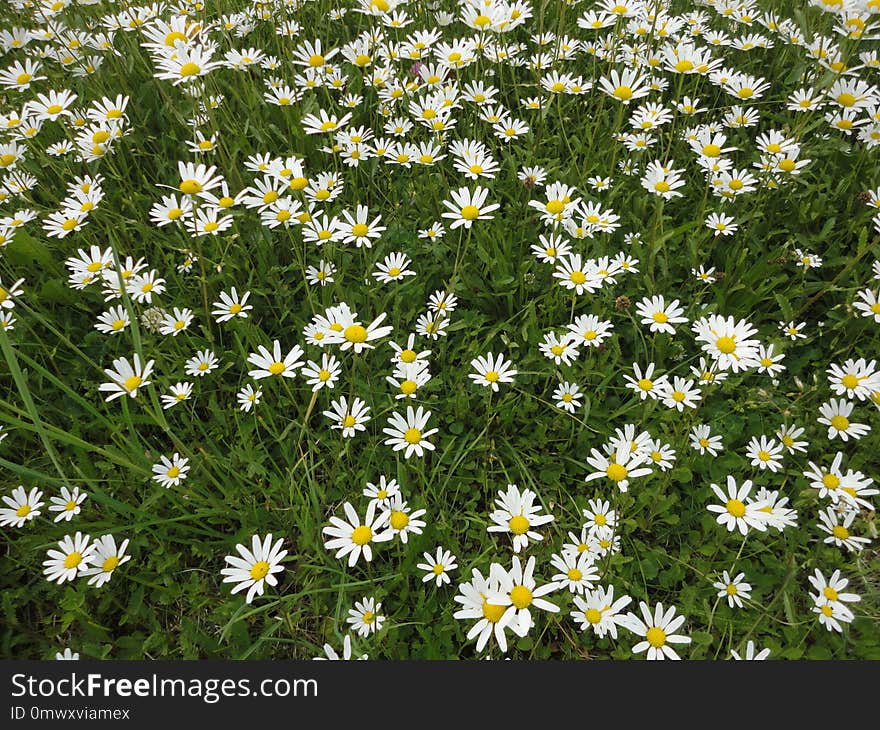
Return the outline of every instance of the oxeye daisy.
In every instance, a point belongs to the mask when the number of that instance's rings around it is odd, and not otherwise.
[[[554,402],[557,407],[570,413],[574,413],[582,404],[580,399],[583,397],[579,387],[577,384],[566,381],[559,384],[553,393]]]
[[[356,354],[361,352],[365,349],[371,349],[376,346],[370,342],[386,336],[394,329],[390,326],[381,324],[387,316],[386,312],[381,313],[368,326],[364,327],[357,318],[357,314],[346,308],[341,312],[337,322],[339,329],[331,328],[326,334],[325,343],[333,345],[340,345],[342,350],[352,349]]]
[[[648,324],[651,332],[664,332],[670,334],[675,334],[674,324],[686,323],[689,319],[680,316],[684,310],[679,304],[679,300],[676,299],[667,304],[663,295],[643,299],[636,304],[636,312],[641,318],[642,324]]]
[[[125,555],[129,542],[127,538],[117,547],[115,539],[111,533],[96,539],[92,544],[93,550],[89,560],[89,566],[82,574],[89,577],[88,584],[99,588],[108,582],[117,568],[131,559],[131,555]]]
[[[711,435],[711,427],[702,423],[693,427],[690,434],[690,445],[702,455],[708,452],[710,455],[715,456],[723,449],[722,436],[718,435]]]
[[[508,383],[513,382],[517,371],[512,368],[512,362],[505,360],[504,354],[495,355],[491,352],[485,356],[479,356],[470,362],[471,366],[477,373],[471,373],[467,376],[483,387],[489,387],[496,393],[499,388],[499,383]]]
[[[404,450],[404,456],[407,460],[414,454],[419,457],[424,456],[424,450],[434,451],[436,446],[426,439],[437,432],[438,428],[426,429],[427,423],[431,415],[431,411],[426,411],[421,405],[414,410],[412,406],[408,406],[405,418],[399,413],[392,413],[387,422],[388,426],[382,430],[389,437],[382,442],[393,447],[394,452]]]
[[[557,365],[562,364],[569,365],[578,358],[578,344],[570,334],[566,333],[561,336],[556,335],[556,333],[551,332],[544,335],[543,341],[539,344],[539,349],[543,355],[550,359]]]
[[[383,262],[376,264],[376,270],[371,274],[378,282],[383,283],[400,280],[407,276],[415,276],[416,272],[408,268],[411,262],[408,256],[402,253],[396,252],[386,256]]]
[[[518,553],[528,546],[529,540],[542,541],[544,537],[534,529],[555,520],[553,515],[539,514],[543,508],[540,503],[535,504],[538,495],[530,489],[519,490],[516,484],[508,484],[506,491],[500,491],[495,501],[497,509],[490,514],[491,523],[487,528],[489,532],[500,532],[512,534],[514,552]]]
[[[270,532],[262,539],[256,534],[252,536],[250,549],[243,544],[236,544],[235,549],[239,555],[228,555],[223,559],[230,566],[220,570],[224,583],[234,583],[232,594],[247,590],[245,601],[249,605],[253,600],[255,595],[263,596],[266,585],[274,586],[278,584],[277,574],[283,571],[285,567],[280,564],[289,551],[281,549],[284,541],[282,537],[273,543],[273,536]]]
[[[819,512],[819,529],[828,534],[822,541],[827,544],[833,544],[838,547],[844,547],[850,552],[859,552],[871,542],[870,538],[860,537],[852,534],[850,529],[855,519],[858,515],[857,511],[843,504],[843,510],[830,506]]]
[[[509,571],[498,572],[502,590],[509,596],[510,604],[506,610],[513,613],[513,617],[508,624],[514,633],[521,637],[526,636],[534,624],[534,620],[531,612],[533,608],[555,613],[560,611],[559,607],[542,597],[556,590],[557,585],[552,582],[538,586],[533,576],[536,559],[532,555],[523,566],[518,556],[514,555],[512,559],[512,565]]]
[[[451,583],[449,572],[457,568],[456,558],[451,551],[445,549],[441,546],[437,546],[435,555],[425,551],[423,554],[424,563],[420,563],[415,567],[426,572],[421,581],[425,583],[435,581],[437,587]]]
[[[11,496],[3,495],[2,500],[8,506],[0,509],[0,526],[9,526],[20,527],[41,514],[40,508],[45,504],[41,500],[43,492],[35,487],[26,492],[23,486],[19,486],[12,490]]]
[[[176,336],[187,329],[193,320],[193,314],[192,310],[187,308],[179,309],[175,307],[172,313],[166,313],[160,326],[159,333],[163,335],[167,335]]]
[[[63,486],[61,490],[60,496],[50,498],[50,502],[49,511],[57,513],[54,522],[69,521],[81,512],[81,504],[86,500],[88,496],[86,492],[81,492],[78,486],[71,490]]]
[[[295,377],[297,369],[303,367],[302,357],[304,352],[299,345],[294,345],[286,355],[282,355],[280,341],[274,340],[272,352],[262,345],[258,346],[258,352],[249,354],[247,362],[256,367],[247,374],[256,380],[274,376],[280,376],[286,378],[291,378]]]
[[[638,363],[633,363],[633,367],[634,377],[624,373],[623,377],[627,384],[626,387],[636,392],[641,400],[645,400],[649,397],[655,399],[661,397],[666,385],[668,376],[664,374],[655,377],[655,363],[649,363],[643,372]]]
[[[335,558],[342,558],[348,556],[348,566],[353,567],[361,556],[369,563],[373,557],[372,544],[392,540],[394,535],[384,518],[383,514],[376,515],[377,504],[372,501],[368,504],[364,520],[361,521],[352,505],[347,502],[342,506],[347,520],[334,516],[330,516],[330,524],[322,529],[322,534],[330,538],[325,540],[324,547],[329,550],[336,551]]]
[[[386,376],[386,381],[400,391],[395,396],[396,400],[407,398],[415,399],[421,387],[431,380],[428,364],[424,360],[406,364],[400,363],[395,367],[393,376]]]
[[[762,470],[768,469],[774,473],[782,468],[782,464],[783,446],[774,439],[769,439],[763,435],[759,438],[753,436],[750,440],[746,452],[746,457],[750,459],[751,465],[757,467]]]
[[[187,476],[190,466],[188,465],[189,459],[180,456],[176,451],[170,459],[162,454],[160,457],[160,462],[152,466],[153,479],[166,488],[179,485]]]
[[[262,388],[256,387],[249,383],[244,386],[237,394],[237,400],[241,411],[246,412],[250,412],[254,407],[260,403],[262,396]]]
[[[369,597],[357,602],[356,601],[354,608],[349,609],[346,621],[361,637],[365,637],[375,633],[380,630],[385,620],[385,616],[379,614],[382,604],[381,602],[376,602],[374,598]]]
[[[665,610],[662,603],[657,603],[652,614],[648,604],[641,600],[639,605],[641,617],[631,612],[627,614],[623,625],[633,633],[645,639],[633,646],[632,651],[636,654],[647,651],[647,660],[661,660],[666,659],[679,660],[679,656],[669,644],[688,644],[692,641],[690,637],[674,633],[685,623],[685,617],[680,615],[676,616],[676,608],[672,606]]]
[[[113,360],[112,369],[104,369],[105,374],[110,378],[112,382],[104,383],[99,386],[99,391],[109,393],[105,400],[108,402],[125,395],[135,398],[140,388],[150,384],[149,377],[153,371],[154,360],[148,360],[142,368],[139,354],[134,354],[131,363],[124,356]]]
[[[67,535],[57,543],[59,549],[50,549],[47,554],[47,558],[43,563],[44,569],[43,574],[49,582],[55,582],[59,584],[73,580],[84,573],[88,569],[91,556],[95,548],[94,544],[90,542],[90,536],[77,531],[74,536]]]

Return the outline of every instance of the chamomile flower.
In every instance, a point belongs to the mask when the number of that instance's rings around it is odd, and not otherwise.
[[[245,602],[250,605],[256,595],[263,596],[266,584],[275,587],[278,583],[277,575],[283,571],[284,567],[281,563],[289,551],[281,549],[285,539],[279,538],[273,542],[273,536],[270,532],[263,538],[256,534],[252,536],[250,548],[241,543],[234,545],[238,555],[227,555],[224,559],[228,566],[220,571],[224,577],[222,582],[235,584],[232,590],[232,595],[247,590]]]
[[[761,435],[760,438],[753,436],[749,442],[746,451],[746,457],[750,460],[750,464],[757,467],[762,470],[768,469],[774,473],[778,471],[782,468],[782,464],[783,446],[774,439]]]
[[[571,593],[582,594],[593,589],[595,584],[599,579],[599,574],[595,564],[594,557],[588,551],[579,554],[568,552],[551,556],[551,565],[559,572],[551,577],[558,589],[568,588]]]
[[[67,535],[57,543],[57,549],[50,549],[47,554],[47,559],[43,561],[44,570],[43,574],[49,582],[55,582],[61,584],[68,581],[72,581],[84,573],[89,567],[90,559],[95,548],[94,544],[90,542],[90,536],[77,531],[73,537]]]
[[[248,383],[237,392],[237,401],[239,405],[239,409],[244,412],[250,412],[254,407],[260,403],[262,396],[262,388],[253,386],[252,384]]]
[[[857,440],[861,438],[870,431],[871,427],[865,424],[851,422],[850,417],[855,405],[843,399],[831,399],[830,401],[821,405],[819,409],[821,417],[817,419],[818,423],[828,426],[827,435],[829,439],[839,438],[845,442],[850,438]]]
[[[443,205],[449,210],[442,213],[442,217],[453,221],[450,226],[451,230],[462,226],[469,229],[475,220],[488,220],[493,218],[490,213],[500,208],[500,204],[486,204],[489,190],[478,185],[472,192],[467,188],[463,187],[451,192],[452,201],[442,200]]]
[[[61,486],[61,495],[50,497],[50,505],[48,511],[58,513],[53,521],[57,523],[63,520],[68,522],[81,512],[81,504],[86,500],[88,496],[86,492],[81,492],[78,486],[71,491],[65,486]]]
[[[234,318],[248,318],[248,312],[253,309],[253,305],[247,303],[250,296],[250,291],[245,291],[240,297],[235,286],[228,292],[221,292],[219,296],[219,301],[215,301],[212,305],[212,313],[217,323],[222,323],[230,320]]]
[[[720,451],[723,450],[722,435],[711,435],[711,429],[709,425],[701,424],[693,427],[690,434],[690,445],[702,455],[708,452],[712,456],[717,456]]]
[[[365,424],[372,418],[369,416],[370,408],[365,401],[358,397],[354,397],[350,404],[347,397],[343,396],[336,400],[331,401],[330,409],[323,411],[323,415],[333,421],[332,428],[341,430],[343,438],[353,438],[357,432],[366,430]]]
[[[163,410],[167,410],[190,398],[193,390],[193,384],[189,382],[178,382],[169,388],[170,393],[159,396],[163,406]]]
[[[378,484],[368,483],[363,491],[363,495],[369,498],[371,504],[375,502],[375,506],[385,509],[391,505],[391,501],[402,495],[396,479],[388,479],[385,475],[381,475]]]
[[[113,360],[112,368],[104,370],[105,375],[110,378],[110,382],[99,385],[99,391],[109,393],[105,400],[108,402],[125,395],[136,398],[138,389],[150,384],[149,378],[152,372],[155,360],[150,360],[142,367],[139,355],[134,353],[131,364],[125,356]]]
[[[745,581],[745,572],[740,572],[733,579],[725,569],[720,580],[713,583],[713,587],[718,589],[717,598],[726,598],[729,607],[743,608],[743,600],[750,600],[752,586]]]
[[[630,449],[630,444],[621,442],[613,453],[607,456],[595,449],[591,449],[591,456],[586,456],[586,461],[595,471],[587,475],[584,481],[589,482],[602,478],[607,479],[611,482],[622,492],[628,491],[630,480],[651,474],[651,468],[642,465],[648,461],[649,457],[645,452],[635,452]]]
[[[181,309],[175,307],[172,313],[165,313],[159,329],[159,334],[166,335],[176,336],[187,329],[193,320],[193,314],[192,310],[187,308]]]
[[[0,509],[0,526],[6,526],[21,527],[27,522],[34,519],[42,513],[40,509],[45,503],[41,501],[43,492],[35,487],[26,492],[23,486],[19,486],[12,490],[11,496],[3,495],[2,500],[8,506]]]
[[[642,401],[648,398],[656,399],[660,397],[664,391],[668,378],[666,374],[659,375],[655,377],[655,363],[649,363],[643,372],[638,363],[633,363],[633,367],[634,377],[624,373],[623,377],[626,382],[626,387],[636,392]]]
[[[262,345],[258,346],[258,352],[249,354],[247,362],[256,367],[248,372],[249,377],[258,380],[274,376],[278,376],[286,378],[292,378],[296,376],[296,370],[303,366],[302,357],[304,352],[299,345],[294,345],[286,355],[282,355],[280,341],[274,340],[272,352]]]
[[[216,355],[211,350],[199,350],[196,355],[186,361],[185,368],[186,374],[196,377],[202,377],[210,373],[218,367],[219,361]]]
[[[115,570],[120,566],[130,560],[132,556],[125,554],[130,540],[124,539],[117,548],[115,537],[110,533],[95,540],[92,544],[93,551],[89,560],[89,567],[83,571],[83,575],[89,577],[88,584],[99,588],[109,582]]]
[[[529,540],[541,541],[544,537],[534,529],[553,521],[553,515],[540,514],[543,508],[541,504],[535,504],[538,495],[530,489],[521,490],[514,484],[508,484],[506,491],[500,491],[495,501],[497,508],[489,516],[492,523],[487,528],[489,532],[511,533],[514,552],[518,553],[527,547]]]
[[[495,355],[491,352],[484,356],[479,356],[471,361],[471,367],[477,372],[468,374],[468,377],[478,384],[490,388],[496,393],[499,389],[499,383],[512,383],[517,372],[512,366],[512,361],[506,360],[503,354]]]
[[[348,501],[342,506],[347,520],[334,516],[330,516],[330,524],[322,529],[322,534],[328,537],[323,544],[327,550],[336,551],[335,558],[342,558],[348,556],[348,566],[353,567],[361,556],[369,563],[373,557],[373,544],[392,540],[394,535],[381,514],[376,515],[377,504],[373,502],[369,502],[363,522],[358,516],[353,506]]]
[[[408,405],[405,417],[399,413],[392,413],[387,422],[388,426],[382,430],[389,437],[382,442],[392,447],[395,452],[403,450],[405,459],[409,459],[413,454],[423,458],[425,450],[432,451],[437,447],[428,440],[428,437],[438,432],[437,428],[429,429],[425,428],[432,413],[419,406],[415,409]]]
[[[437,546],[435,555],[425,551],[423,554],[424,563],[420,563],[415,567],[426,572],[422,578],[422,582],[427,583],[433,580],[438,588],[444,584],[448,584],[452,581],[448,573],[458,567],[456,558],[451,551],[445,549],[441,546]]]
[[[573,414],[582,404],[580,399],[583,397],[578,385],[572,382],[564,381],[557,386],[553,393],[554,402],[557,407]]]
[[[847,508],[847,505],[843,504],[843,511],[830,506],[819,512],[819,529],[828,534],[822,541],[827,544],[833,544],[838,547],[845,547],[848,552],[859,552],[872,541],[868,538],[853,535],[850,529],[858,514],[856,510]]]
[[[400,252],[396,252],[386,256],[382,263],[376,263],[376,269],[371,275],[381,283],[386,283],[400,280],[407,276],[415,276],[416,272],[408,268],[411,262],[408,256]]]
[[[427,523],[420,519],[426,512],[425,508],[413,511],[400,496],[394,496],[385,508],[383,517],[393,535],[399,537],[402,543],[407,544],[409,534],[422,534],[422,529]]]
[[[468,641],[477,638],[476,651],[483,652],[490,638],[494,637],[499,649],[505,654],[508,647],[505,631],[514,619],[514,612],[507,609],[511,604],[510,596],[503,590],[502,579],[505,572],[501,565],[493,563],[486,577],[476,568],[472,569],[471,579],[462,583],[458,586],[459,593],[453,599],[463,607],[452,615],[457,620],[476,620],[475,624],[470,628],[467,634]]]
[[[370,597],[356,602],[354,608],[349,609],[346,621],[361,637],[366,637],[380,630],[385,620],[385,616],[379,614],[382,604],[381,602],[376,602],[374,598]]]
[[[188,458],[181,457],[179,453],[175,452],[170,459],[162,454],[160,457],[160,462],[153,465],[152,470],[153,475],[152,479],[156,481],[161,485],[167,488],[178,485],[185,479],[190,468]]]
[[[650,332],[664,332],[670,334],[675,334],[674,324],[685,323],[689,321],[686,317],[679,316],[685,311],[679,304],[680,300],[676,299],[667,304],[664,297],[660,295],[649,298],[645,298],[636,304],[636,312],[641,318],[641,323],[649,325]]]
[[[316,392],[326,387],[327,388],[334,389],[341,372],[341,364],[336,357],[325,353],[322,357],[320,364],[311,360],[302,368],[301,373],[305,378],[308,385],[312,386],[312,391]]]
[[[377,316],[368,326],[364,327],[357,318],[357,314],[345,307],[337,321],[340,329],[332,329],[326,333],[326,344],[339,345],[343,351],[351,349],[357,354],[366,349],[371,349],[376,346],[371,343],[375,340],[387,336],[392,331],[393,327],[380,325],[388,315],[384,312]]]
[[[716,484],[711,484],[711,489],[722,504],[712,504],[707,507],[708,511],[717,514],[716,523],[726,527],[728,531],[738,530],[743,536],[747,535],[750,529],[755,529],[762,532],[766,531],[768,521],[766,513],[762,511],[763,502],[748,500],[753,486],[751,480],[744,480],[738,488],[734,476],[727,476],[727,492]]]
[[[615,600],[614,595],[614,586],[610,584],[607,588],[599,586],[594,590],[587,590],[583,596],[575,596],[572,601],[576,609],[569,614],[583,631],[591,630],[599,638],[603,638],[606,634],[617,640],[617,626],[625,626],[627,621],[627,615],[620,612],[632,602],[632,597],[625,595],[621,596]]]

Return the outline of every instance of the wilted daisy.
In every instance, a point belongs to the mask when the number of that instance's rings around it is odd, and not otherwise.
[[[529,489],[525,489],[521,492],[515,484],[508,484],[506,491],[500,491],[495,501],[497,508],[490,515],[490,519],[494,524],[489,525],[488,531],[510,533],[512,536],[514,552],[518,553],[528,545],[529,540],[541,541],[544,537],[534,529],[555,520],[553,515],[541,515],[542,505],[536,504],[537,494]]]
[[[89,560],[89,566],[82,574],[89,577],[88,584],[99,588],[108,582],[117,568],[131,559],[131,555],[125,555],[129,542],[127,538],[117,547],[115,539],[111,533],[96,539],[92,544],[93,550]]]
[[[625,620],[621,622],[628,630],[645,639],[633,646],[632,651],[636,654],[647,651],[647,660],[661,660],[666,659],[679,660],[679,656],[670,644],[688,644],[692,641],[690,637],[675,633],[685,622],[685,617],[680,615],[676,616],[676,608],[672,606],[665,610],[662,603],[657,602],[653,614],[647,602],[641,601],[639,605],[641,616],[631,612],[626,615]]]
[[[50,549],[47,554],[47,558],[43,563],[44,569],[43,574],[49,582],[55,582],[59,584],[73,580],[88,569],[90,559],[95,547],[90,541],[90,536],[77,531],[74,536],[67,535],[58,542],[58,549]]]
[[[625,626],[628,615],[619,613],[633,601],[629,595],[623,595],[615,600],[614,595],[614,586],[610,584],[607,588],[600,586],[593,590],[586,591],[583,596],[575,596],[572,601],[576,609],[569,614],[583,631],[590,630],[599,638],[603,638],[606,634],[617,640],[617,626]]]
[[[495,355],[491,352],[485,356],[479,356],[471,361],[471,366],[477,373],[471,373],[467,376],[478,384],[490,388],[496,393],[499,388],[499,383],[511,383],[518,372],[512,368],[512,362],[505,359],[504,354]]]
[[[378,613],[381,608],[381,602],[376,602],[374,598],[370,597],[355,603],[355,607],[348,611],[349,614],[345,621],[362,637],[365,637],[375,633],[380,630],[386,618]]]
[[[324,547],[329,550],[336,550],[335,557],[340,558],[348,556],[348,567],[354,566],[362,554],[367,563],[371,561],[373,556],[372,544],[392,540],[395,535],[385,521],[383,514],[376,515],[377,504],[373,501],[368,504],[364,520],[361,521],[352,505],[346,502],[343,506],[347,521],[334,516],[330,516],[330,524],[322,529],[322,533],[330,538],[324,542]]]
[[[19,486],[12,490],[11,496],[3,495],[2,500],[8,506],[0,509],[0,526],[9,526],[20,527],[41,514],[40,508],[45,504],[41,500],[43,492],[35,487],[26,492],[23,486]]]
[[[265,585],[274,586],[278,584],[277,574],[283,571],[285,567],[280,564],[289,551],[281,549],[285,539],[280,538],[273,543],[273,536],[270,532],[262,539],[256,534],[252,536],[250,549],[241,543],[235,545],[238,555],[227,555],[224,559],[229,566],[221,570],[224,583],[234,583],[232,594],[247,590],[245,601],[250,605],[255,595],[264,595]]]
[[[50,502],[49,511],[58,513],[53,521],[58,522],[63,520],[69,522],[75,516],[81,513],[81,504],[86,500],[88,496],[86,492],[81,492],[78,486],[70,491],[66,486],[62,486],[60,495],[51,497]]]
[[[435,555],[425,551],[423,554],[424,563],[420,563],[415,567],[426,572],[421,581],[426,582],[435,581],[437,587],[451,583],[449,572],[458,567],[455,556],[449,551],[438,545]]]
[[[166,488],[179,485],[181,481],[185,480],[190,467],[188,464],[189,459],[182,457],[176,451],[170,459],[162,454],[160,457],[160,462],[152,466],[153,479]]]
[[[138,389],[150,384],[149,376],[152,372],[155,360],[148,360],[142,368],[139,354],[134,354],[131,363],[124,357],[114,359],[112,369],[105,369],[104,373],[112,380],[108,383],[102,383],[99,387],[99,391],[111,393],[104,399],[108,402],[125,395],[129,395],[132,399],[137,396]]]

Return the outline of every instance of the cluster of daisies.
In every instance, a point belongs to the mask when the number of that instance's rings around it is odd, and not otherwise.
[[[752,207],[794,191],[821,158],[812,141],[830,138],[863,156],[880,144],[880,54],[860,43],[876,37],[880,7],[875,0],[810,1],[830,34],[813,33],[750,0],[699,0],[678,13],[664,0],[607,0],[558,4],[558,31],[539,29],[527,0],[459,0],[450,14],[429,1],[358,0],[333,8],[327,20],[343,36],[333,45],[304,19],[312,3],[259,0],[239,11],[208,18],[198,2],[93,9],[88,2],[12,0],[33,27],[1,28],[0,252],[22,231],[51,241],[63,258],[69,284],[95,312],[93,326],[109,352],[97,390],[107,403],[126,397],[159,424],[176,417],[199,395],[195,383],[239,377],[235,401],[241,413],[258,414],[264,397],[280,403],[298,386],[324,419],[319,427],[368,447],[379,444],[406,461],[433,458],[445,414],[425,406],[434,372],[447,372],[443,385],[501,397],[517,384],[523,350],[481,344],[466,373],[441,362],[457,306],[467,303],[457,275],[472,255],[471,241],[487,228],[536,222],[528,264],[543,274],[548,292],[571,298],[571,315],[533,343],[554,383],[551,415],[580,421],[586,389],[583,363],[625,330],[652,344],[673,342],[692,358],[688,370],[648,358],[612,375],[632,404],[661,405],[682,417],[681,443],[639,423],[626,423],[583,455],[589,507],[548,560],[537,554],[555,517],[535,490],[508,483],[486,511],[487,531],[514,552],[456,574],[460,559],[443,544],[422,553],[421,581],[453,609],[479,653],[529,635],[544,613],[559,614],[565,596],[574,625],[600,639],[629,631],[634,654],[673,659],[691,640],[676,606],[630,597],[612,583],[622,538],[616,498],[687,457],[708,461],[736,444],[696,417],[708,398],[726,398],[725,381],[776,385],[785,372],[787,351],[814,335],[799,314],[764,328],[757,314],[713,313],[685,287],[654,293],[654,234],[625,230],[627,212],[610,204],[621,188],[648,199],[650,216],[683,215],[682,200],[694,190],[705,200],[691,230],[702,244],[688,283],[701,294],[721,279],[710,258],[717,241],[735,245]],[[841,561],[869,546],[874,480],[848,465],[854,443],[874,436],[869,420],[880,406],[880,368],[867,350],[828,364],[826,395],[808,424],[796,410],[775,431],[750,435],[740,450],[754,477],[727,476],[725,484],[695,485],[720,534],[767,541],[804,521],[773,477],[804,455],[810,468],[796,472],[815,491],[814,538],[840,549]],[[120,64],[122,37],[135,38],[139,64],[150,71],[169,107],[183,107],[188,139],[150,183],[150,204],[138,214],[182,257],[174,272],[151,267],[145,257],[123,254],[110,231],[120,223],[104,201],[122,175],[112,154],[146,130],[128,95],[81,97],[91,77],[108,80]],[[187,281],[205,251],[256,228],[295,257],[312,312],[294,343],[290,328],[279,340],[254,325],[252,291],[233,285],[208,295],[202,270],[202,304]],[[416,544],[430,518],[421,498],[384,475],[363,489],[364,504],[343,501],[323,528],[324,548],[348,569],[363,569],[387,543]],[[594,125],[572,132],[614,150],[609,167],[572,185],[541,166],[513,164],[520,189],[511,197],[495,186],[510,161],[525,157],[551,114],[567,125],[563,109],[583,115],[610,109],[615,129]],[[128,541],[76,531],[47,552],[43,575],[58,585],[84,576],[99,588],[128,560]],[[285,537],[269,533],[236,545],[220,575],[249,605],[272,587],[283,592]],[[449,236],[454,254],[414,322],[393,322],[376,304],[357,304],[361,281],[395,298],[418,273],[415,241],[429,247]],[[221,114],[241,107],[238,83],[259,87],[246,103],[316,142],[312,156],[245,147],[240,160],[231,153],[235,132]],[[812,612],[828,631],[843,632],[859,599],[837,566],[820,566],[808,575]],[[363,172],[414,181],[425,175],[442,182],[429,201],[361,200]],[[0,525],[20,530],[42,515],[43,490],[20,485],[1,497]],[[713,596],[737,611],[758,605],[738,558],[709,579]],[[754,60],[776,46],[788,47],[808,62],[796,89],[756,72]],[[163,488],[180,488],[201,466],[184,445],[157,458],[149,477]],[[349,609],[346,624],[359,643],[388,628],[382,600],[365,594]],[[880,325],[880,262],[849,303],[856,318]],[[17,304],[35,308],[38,302],[15,277],[0,282],[0,329],[13,331]],[[618,296],[614,316],[598,310],[605,290],[650,273],[652,292],[634,301]],[[79,518],[88,493],[65,485],[48,503],[55,523]],[[387,358],[380,397],[356,377],[358,363],[375,351]],[[789,268],[806,278],[823,267],[822,256],[795,247]],[[200,326],[244,339],[245,358],[201,337]],[[408,229],[414,250],[385,250],[391,225]],[[340,652],[326,643],[322,659],[357,658],[349,632]],[[748,641],[742,659],[764,659],[770,652]],[[189,358],[163,357],[173,341],[188,349]],[[880,210],[880,187],[861,196],[869,207]],[[352,251],[367,260],[377,258],[350,276]],[[51,196],[39,189],[42,168],[52,175]],[[241,40],[266,28],[273,43]],[[880,234],[880,211],[870,225]]]

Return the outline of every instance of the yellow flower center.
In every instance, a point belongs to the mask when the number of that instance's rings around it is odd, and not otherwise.
[[[421,433],[419,429],[412,427],[414,428],[408,428],[404,434],[404,441],[409,444],[416,444],[420,443],[421,439]]]
[[[850,374],[845,374],[841,380],[841,384],[847,389],[855,389],[859,384],[859,379],[857,376]]]
[[[561,200],[550,200],[546,205],[546,210],[550,213],[555,215],[561,213],[565,207],[565,203]]]
[[[684,73],[693,70],[694,64],[690,60],[686,59],[682,59],[675,64],[675,69],[677,72]]]
[[[655,312],[652,316],[654,322],[659,323],[668,323],[669,317],[663,312]]]
[[[482,608],[484,618],[486,618],[489,622],[494,624],[501,620],[506,610],[505,606],[496,604],[492,604],[487,601],[484,601]]]
[[[576,582],[581,580],[583,576],[582,571],[577,568],[572,568],[567,571],[567,578],[571,581]]]
[[[737,499],[729,499],[726,504],[726,508],[729,514],[737,518],[742,518],[746,512],[746,507],[744,503]]]
[[[102,571],[108,573],[112,572],[119,564],[119,556],[114,555],[105,559],[102,564]]]
[[[652,647],[657,648],[662,647],[666,642],[666,635],[664,631],[658,627],[652,627],[648,629],[645,638]]]
[[[570,281],[578,285],[584,284],[586,280],[586,276],[583,272],[579,271],[573,271],[569,277]]]
[[[839,431],[846,431],[849,427],[850,423],[848,419],[844,416],[840,415],[836,415],[830,419],[830,423],[832,427]]]
[[[832,533],[834,537],[841,540],[845,540],[849,538],[850,534],[848,529],[841,525],[835,525],[832,529]]]
[[[362,525],[354,529],[351,539],[356,545],[363,546],[370,542],[372,538],[372,532],[371,528],[365,525]]]
[[[602,613],[600,610],[593,608],[589,608],[584,613],[586,620],[592,624],[598,624],[602,619]]]
[[[350,325],[345,329],[343,334],[346,340],[353,343],[362,343],[367,341],[368,335],[367,329],[360,325]]]
[[[367,235],[369,231],[368,225],[361,223],[356,223],[352,228],[352,234],[357,237],[362,237]]]
[[[356,425],[357,421],[355,417],[349,414],[344,417],[342,424],[344,428],[351,428]]]
[[[716,346],[721,353],[728,354],[735,352],[736,348],[736,343],[734,338],[725,336],[722,336],[716,340]]]
[[[283,362],[276,361],[269,365],[268,370],[272,375],[278,375],[284,372],[286,368]]]
[[[460,214],[463,219],[468,220],[473,220],[477,219],[480,213],[479,208],[473,205],[466,205],[461,209]]]
[[[654,187],[655,191],[662,193],[668,192],[671,188],[669,183],[661,180],[655,183]]]
[[[325,62],[325,58],[319,54],[314,54],[309,57],[308,62],[310,67],[317,68],[323,66]]]
[[[531,590],[527,587],[523,585],[516,585],[511,591],[510,596],[512,604],[518,609],[525,609],[532,603],[533,597]]]
[[[738,591],[737,587],[733,584],[728,584],[725,589],[727,594],[732,596],[737,594],[739,592]]]
[[[123,386],[127,392],[131,392],[138,388],[142,382],[142,378],[136,375],[132,375],[124,381]]]
[[[408,515],[402,511],[391,511],[390,524],[393,529],[398,530],[403,530],[408,525],[410,520]]]
[[[633,94],[632,89],[628,86],[624,85],[620,85],[614,89],[613,96],[623,101],[626,101],[632,98]]]
[[[619,482],[625,480],[628,474],[626,467],[616,463],[610,463],[606,470],[606,474],[608,478],[615,482]]]
[[[418,387],[416,382],[409,380],[404,380],[400,385],[400,392],[406,395],[411,395],[416,392]]]
[[[193,62],[189,62],[182,65],[180,69],[180,75],[185,78],[197,75],[202,71],[199,65]]]
[[[409,349],[405,349],[400,352],[400,360],[405,363],[410,363],[414,362],[417,358],[417,354],[413,350]]]
[[[496,382],[500,379],[499,373],[493,370],[490,370],[485,373],[484,378],[489,382]]]
[[[268,573],[270,567],[268,562],[264,561],[258,561],[250,568],[250,576],[254,581],[258,581],[264,579]]]
[[[24,504],[19,507],[16,511],[16,516],[20,518],[25,517],[31,512],[31,508],[29,504]]]
[[[194,179],[188,179],[182,181],[179,186],[179,190],[183,193],[189,195],[195,195],[202,191],[203,187],[201,183]]]
[[[838,601],[838,593],[835,589],[830,586],[826,586],[823,590],[824,597],[831,601]]]
[[[82,561],[82,557],[81,553],[77,551],[74,551],[67,555],[63,563],[64,567],[68,569],[76,568]]]
[[[528,519],[521,515],[516,515],[511,518],[508,523],[509,529],[516,535],[521,535],[526,533],[529,529],[530,525]]]

